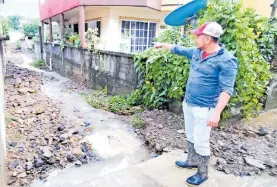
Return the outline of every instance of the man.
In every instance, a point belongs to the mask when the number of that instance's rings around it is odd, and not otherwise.
[[[190,73],[187,81],[185,97],[183,105],[185,124],[185,130],[188,143],[188,157],[186,161],[176,161],[176,166],[183,168],[198,168],[198,172],[186,180],[189,185],[199,185],[208,179],[208,171],[210,156],[211,155],[209,142],[211,127],[217,127],[220,120],[221,113],[229,101],[234,89],[235,78],[238,70],[238,63],[235,57],[224,48],[224,46],[218,43],[220,36],[224,33],[222,28],[217,22],[210,22],[201,26],[199,29],[192,31],[192,34],[196,36],[195,41],[197,48],[188,48],[180,46],[176,46],[169,44],[159,43],[155,44],[154,48],[159,48],[170,49],[172,53],[184,56],[191,60],[190,65]]]

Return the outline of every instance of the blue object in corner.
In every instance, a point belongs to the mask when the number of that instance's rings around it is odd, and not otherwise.
[[[191,17],[201,10],[207,6],[207,0],[194,0],[176,9],[168,14],[165,18],[165,22],[167,25],[174,26],[180,26],[185,25],[186,21],[186,19]]]

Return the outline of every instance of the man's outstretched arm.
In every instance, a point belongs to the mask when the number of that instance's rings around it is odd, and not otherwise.
[[[170,50],[173,54],[181,55],[187,57],[189,59],[191,59],[193,55],[196,50],[196,48],[190,48],[177,45],[168,44],[164,43],[157,43],[153,46],[156,48],[161,48]]]

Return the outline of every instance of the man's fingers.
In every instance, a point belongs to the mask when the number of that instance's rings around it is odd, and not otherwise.
[[[217,127],[218,125],[218,123],[216,122],[208,121],[207,125],[213,127]]]

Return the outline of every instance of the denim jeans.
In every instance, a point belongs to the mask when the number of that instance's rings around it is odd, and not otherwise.
[[[187,139],[188,142],[194,143],[195,152],[202,156],[210,156],[211,153],[210,148],[210,144],[209,140],[210,136],[211,128],[210,126],[207,126],[207,122],[210,116],[215,112],[215,108],[200,107],[191,105],[184,101],[183,103],[183,107],[185,123],[185,131]]]

